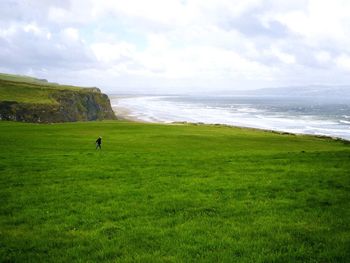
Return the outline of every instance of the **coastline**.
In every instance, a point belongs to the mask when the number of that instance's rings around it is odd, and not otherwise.
[[[109,95],[109,98],[111,102],[111,105],[112,109],[118,120],[125,120],[135,122],[146,123],[150,123],[139,118],[132,114],[131,110],[125,107],[118,105],[118,101],[120,99],[131,98],[135,98],[140,96],[124,95],[126,96],[120,95]],[[112,104],[112,100],[113,98],[113,101],[117,103],[117,104]]]
[[[117,105],[119,99],[144,97],[143,96],[133,95],[109,95],[110,101],[113,96],[113,101],[117,103],[111,105],[114,112],[118,120],[130,121],[140,123],[148,123],[170,125],[192,125],[196,126],[200,125],[207,126],[213,126],[234,128],[261,131],[273,133],[281,135],[304,136],[309,136],[318,138],[323,139],[329,139],[337,141],[341,141],[348,144],[350,140],[344,138],[328,135],[317,134],[299,133],[295,133],[278,130],[259,128],[245,126],[241,126],[219,123],[209,123],[199,122],[177,121],[171,122],[151,121],[147,121],[140,118],[132,114],[132,112],[129,108]]]

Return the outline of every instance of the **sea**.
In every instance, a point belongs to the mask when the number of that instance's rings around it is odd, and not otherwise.
[[[290,98],[274,96],[197,96],[111,96],[111,102],[113,107],[117,109],[126,109],[127,118],[135,119],[147,122],[165,123],[184,122],[212,124],[221,124],[270,130],[299,134],[323,135],[350,140],[350,103],[334,100],[311,98]]]

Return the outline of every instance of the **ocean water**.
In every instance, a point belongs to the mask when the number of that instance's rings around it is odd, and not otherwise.
[[[285,132],[332,136],[350,140],[350,103],[333,100],[309,98],[293,98],[271,97],[237,96],[146,96],[118,98],[111,96],[112,106],[127,109],[129,117],[149,122],[171,123],[172,122],[189,122],[213,124],[223,124],[246,127],[258,128]]]

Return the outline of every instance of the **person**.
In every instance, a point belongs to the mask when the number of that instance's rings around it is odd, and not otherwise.
[[[101,149],[102,138],[100,135],[96,141],[96,149]]]

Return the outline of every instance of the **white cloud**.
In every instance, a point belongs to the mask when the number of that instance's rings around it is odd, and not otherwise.
[[[74,42],[79,41],[79,32],[76,28],[68,27],[70,28],[65,28],[62,32],[63,37],[68,41],[72,41]]]
[[[282,50],[276,49],[272,49],[271,52],[271,54],[275,56],[282,62],[286,64],[294,64],[296,62],[295,57],[291,54],[286,53],[281,51]]]
[[[315,53],[315,58],[316,58],[318,62],[323,63],[328,63],[330,62],[332,58],[330,54],[328,53],[330,52],[323,51],[319,51]]]
[[[101,42],[99,43],[95,43],[91,45],[91,48],[99,61],[105,63],[111,63],[120,60],[124,57],[131,57],[135,50],[134,46],[126,42],[114,44],[115,43],[105,43]]]
[[[23,28],[25,32],[30,32],[36,35],[38,35],[42,34],[42,31],[37,25],[33,24],[27,24],[29,25],[25,25]]]
[[[0,28],[0,37],[4,38],[2,39],[7,39],[14,35],[16,33],[17,29],[17,27],[13,25],[9,26],[11,27],[4,28]]]
[[[336,63],[339,68],[345,71],[346,71],[350,72],[350,56],[345,54],[342,54],[342,55],[336,58]]]
[[[287,26],[290,30],[303,37],[313,45],[317,45],[321,41],[332,41],[337,42],[346,40],[348,43],[349,23],[349,18],[350,2],[341,0],[332,1],[326,0],[310,0],[306,5],[298,10],[279,14],[275,16],[276,19]]]
[[[106,0],[99,0],[94,2],[95,8],[95,12],[99,13],[102,15],[108,12],[114,12],[118,14],[124,15],[129,17],[142,18],[160,23],[169,24],[176,23],[181,20],[181,15],[184,10],[183,6],[180,1],[174,0],[162,1],[164,0],[150,0],[146,1],[132,0],[125,1],[121,0],[110,1]]]
[[[201,86],[214,90],[220,86],[220,90],[235,87],[256,88],[273,85],[289,85],[296,82],[300,84],[350,82],[350,77],[343,73],[349,71],[350,41],[350,1],[342,0],[219,0],[215,1],[207,0],[131,0],[127,1],[91,0],[34,1],[4,0],[0,5],[0,68],[13,72],[23,73],[31,71],[54,81],[74,81],[74,84],[85,84],[108,86],[112,89],[116,85],[135,88],[140,84],[144,90],[151,92],[152,87],[162,87],[165,91],[175,86],[180,90],[190,87]]]
[[[60,23],[60,22],[65,21],[66,18],[67,20],[67,11],[62,8],[56,7],[54,6],[49,9],[48,17],[49,21],[52,21]]]

